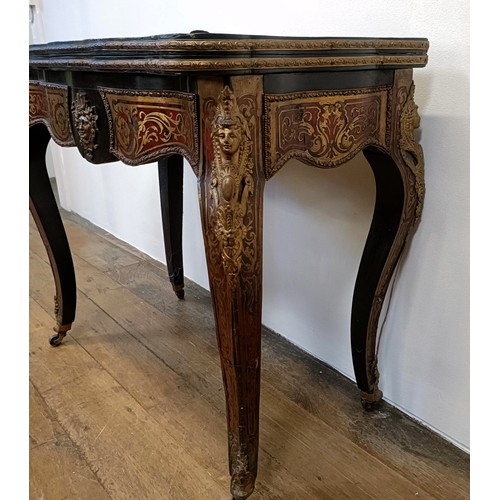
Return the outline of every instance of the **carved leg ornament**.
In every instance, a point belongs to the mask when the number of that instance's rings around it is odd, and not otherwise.
[[[220,80],[207,80],[199,83],[202,114],[204,161],[200,171],[200,202],[207,260],[224,384],[225,388],[231,481],[231,493],[235,499],[245,499],[253,492],[257,471],[258,449],[262,289],[262,211],[264,180],[260,126],[262,85],[260,77],[233,77],[230,85],[224,86]]]
[[[389,151],[372,148],[365,149],[364,153],[371,166],[375,176],[377,191],[374,215],[361,261],[354,292],[351,327],[352,354],[357,383],[362,392],[362,404],[367,409],[373,408],[383,395],[378,388],[379,373],[377,366],[377,335],[378,323],[384,299],[392,276],[411,230],[421,216],[424,194],[423,157],[422,149],[415,139],[413,130],[419,126],[418,111],[413,99],[414,89],[411,70],[400,70],[395,72],[395,80],[392,95],[392,134]]]

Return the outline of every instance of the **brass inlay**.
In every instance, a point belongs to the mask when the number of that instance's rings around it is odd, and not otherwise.
[[[68,108],[68,90],[64,87],[60,87],[46,86],[46,92],[49,114],[49,119],[51,127],[55,137],[64,145],[73,145],[74,143],[71,133]]]
[[[266,178],[270,179],[290,158],[295,158],[318,167],[327,168],[335,167],[347,161],[368,144],[386,145],[387,100],[389,88],[378,88],[349,91],[311,92],[296,94],[270,95],[265,96],[266,117],[265,129],[266,139]]]
[[[31,83],[29,87],[29,121],[30,125],[46,121],[48,116],[46,95],[45,90],[40,84]]]
[[[124,71],[174,71],[193,72],[216,71],[233,71],[251,69],[260,70],[312,68],[367,67],[406,67],[425,66],[428,59],[426,55],[388,55],[381,54],[368,56],[337,56],[311,57],[307,55],[303,57],[255,57],[245,56],[238,58],[175,59],[159,58],[125,58],[113,59],[73,58],[69,57],[59,58],[33,59],[30,63],[32,67],[38,67],[74,69],[82,70],[86,69]]]
[[[193,167],[197,170],[199,159],[198,130],[195,95],[186,93],[165,91],[133,91],[99,88],[104,103],[110,126],[110,151],[127,164],[134,165],[151,161],[169,153],[178,153],[184,155]]]
[[[68,100],[68,88],[64,85],[52,84],[37,82],[30,82],[29,89],[29,120],[30,126],[39,123],[44,123],[47,127],[52,137],[56,143],[62,146],[74,146],[75,144],[72,136],[69,119]]]
[[[188,52],[197,51],[298,51],[317,51],[346,49],[351,50],[368,50],[423,51],[428,49],[429,43],[427,39],[381,38],[356,38],[290,39],[262,38],[236,39],[185,39],[163,38],[128,39],[124,38],[117,40],[106,40],[103,44],[100,40],[81,42],[77,41],[65,43],[61,48],[66,51],[71,50],[77,51],[90,50],[98,46],[101,51],[104,49],[123,52],[132,51],[149,51],[153,52],[164,51]],[[35,54],[49,49],[50,44],[34,46],[30,48],[31,53]]]
[[[97,124],[98,116],[95,107],[90,105],[85,92],[80,90],[76,92],[71,108],[74,122],[74,126],[78,134],[79,139],[85,158],[90,161],[93,159],[93,152],[98,146],[95,139],[98,131]]]
[[[211,136],[214,158],[211,164],[211,177],[210,196],[213,202],[212,215],[215,219],[215,234],[207,239],[212,247],[212,251],[222,253],[222,262],[229,285],[232,290],[236,288],[241,267],[244,247],[248,248],[255,237],[253,228],[245,222],[245,217],[248,207],[248,200],[254,193],[252,145],[252,137],[248,122],[238,106],[235,97],[230,88],[226,86],[221,93],[218,100],[215,115],[211,124]]]
[[[406,88],[399,89],[398,98],[404,103],[402,109],[400,119],[400,125],[399,146],[402,157],[405,163],[413,173],[415,177],[415,187],[417,195],[417,204],[415,212],[416,220],[420,218],[422,211],[425,192],[424,173],[424,163],[423,150],[421,146],[415,139],[414,130],[420,126],[420,117],[418,113],[418,107],[414,101],[414,95],[415,87],[413,82],[408,92]]]
[[[228,437],[229,442],[230,458],[231,488],[231,492],[235,498],[247,498],[253,492],[256,476],[251,472],[249,455],[257,456],[257,453],[255,441],[249,441],[243,449],[241,439],[234,433],[230,431]]]

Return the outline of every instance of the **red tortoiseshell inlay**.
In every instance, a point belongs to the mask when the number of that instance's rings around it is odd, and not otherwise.
[[[339,91],[316,93],[269,95],[265,97],[266,115],[266,177],[270,178],[291,158],[297,158],[312,165],[325,168],[338,166],[354,156],[367,144],[375,144],[384,145],[386,141],[386,114],[388,89],[350,91],[347,93]]]
[[[194,94],[175,92],[149,91],[122,91],[114,89],[99,88],[107,113],[111,132],[110,151],[125,163],[132,165],[153,161],[169,153],[179,153],[186,157],[193,167],[197,167],[199,158],[198,135],[198,127],[196,119],[196,103]]]
[[[38,123],[44,123],[47,127],[52,137],[56,143],[62,146],[74,146],[75,144],[72,134],[70,123],[68,103],[68,88],[63,85],[51,84],[35,82],[30,82],[29,89],[29,122],[30,126]]]

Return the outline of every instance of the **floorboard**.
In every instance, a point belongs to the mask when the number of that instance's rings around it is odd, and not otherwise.
[[[30,223],[30,499],[51,499],[227,499],[229,490],[224,397],[209,293],[188,280],[185,301],[179,301],[171,290],[164,266],[77,216],[63,211],[63,218],[73,254],[78,286],[78,306],[75,324],[62,345],[54,350],[47,342],[53,325],[54,285],[46,252],[32,219]],[[469,499],[469,455],[384,402],[376,412],[363,412],[355,384],[264,327],[263,343],[260,458],[255,500],[286,499]]]

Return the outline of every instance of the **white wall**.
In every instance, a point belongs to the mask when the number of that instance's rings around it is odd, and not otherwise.
[[[421,117],[421,143],[425,154],[427,191],[422,220],[398,272],[379,350],[380,382],[385,399],[426,424],[463,449],[469,449],[469,1],[459,0],[366,1],[310,0],[305,10],[303,5],[292,7],[290,2],[231,2],[228,7],[203,0],[179,2],[160,0],[80,0],[39,0],[46,41],[117,36],[130,37],[204,29],[213,32],[279,35],[426,37],[431,41],[428,67],[415,70],[416,99]],[[263,323],[353,379],[349,342],[350,307],[356,271],[370,222],[374,198],[374,180],[365,159],[358,158],[336,170],[322,171],[292,161],[267,184],[265,197],[264,290]],[[75,149],[52,148],[62,204],[157,259],[164,261],[156,166],[128,167],[118,163],[94,167],[81,159]],[[207,288],[195,178],[186,163],[185,186],[185,267],[187,276]]]

